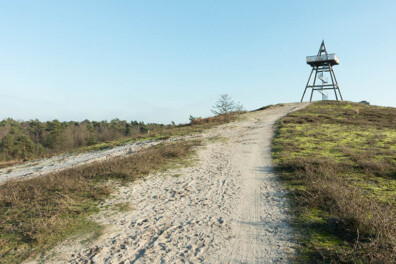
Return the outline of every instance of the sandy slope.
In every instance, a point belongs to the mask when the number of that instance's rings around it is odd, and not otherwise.
[[[305,105],[298,104],[288,104],[258,112],[248,113],[243,120],[213,129],[202,136],[206,143],[204,147],[199,147],[197,161],[192,167],[175,169],[164,173],[152,175],[147,179],[120,188],[116,195],[101,205],[103,209],[101,214],[94,216],[95,220],[107,226],[105,233],[97,240],[83,244],[71,240],[59,246],[40,260],[49,263],[288,263],[294,252],[292,231],[287,223],[286,206],[283,191],[272,170],[270,146],[273,133],[272,128],[275,121],[289,112]],[[133,209],[126,212],[114,212],[114,205],[125,202],[132,204]]]
[[[165,142],[177,141],[182,138],[172,138],[164,140],[148,140],[135,142],[109,149],[75,154],[77,153],[69,153],[60,155],[45,159],[34,161],[24,163],[20,165],[12,166],[0,169],[0,184],[12,179],[22,180],[40,176],[74,167],[105,160],[120,156],[132,154],[149,147]]]

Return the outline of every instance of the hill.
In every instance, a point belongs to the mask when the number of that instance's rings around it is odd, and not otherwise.
[[[280,120],[276,136],[273,141],[273,155],[278,171],[291,194],[295,219],[294,224],[301,231],[300,244],[301,262],[319,262],[364,263],[368,262],[379,263],[393,263],[396,257],[396,109],[345,102],[334,102],[326,101],[314,103],[304,109],[292,113]]]
[[[283,189],[272,169],[271,144],[274,123],[281,117],[306,105],[297,103],[270,107],[263,111],[206,119],[195,119],[190,126],[175,128],[174,132],[193,135],[174,142],[164,142],[132,154],[71,168],[21,181],[8,181],[0,186],[0,260],[9,263],[20,263],[26,260],[30,263],[82,263],[88,260],[98,263],[110,262],[153,263],[256,263],[260,261],[279,262],[294,255],[294,232],[287,223],[289,218]]]
[[[172,263],[176,261],[221,263],[234,261],[240,263],[280,262],[289,259],[306,263],[392,263],[395,258],[396,130],[396,109],[344,102],[327,101],[310,104],[279,104],[241,115],[237,113],[205,119],[193,119],[190,125],[159,127],[147,134],[139,133],[132,136],[79,148],[76,152],[50,159],[66,166],[68,158],[81,157],[87,154],[99,156],[95,163],[81,163],[63,167],[62,171],[52,172],[42,170],[22,181],[16,181],[15,174],[20,168],[26,169],[30,166],[43,167],[40,160],[0,170],[0,177],[15,178],[0,185],[0,263],[19,263],[27,259],[30,263],[81,262],[90,259],[100,263],[110,259],[114,262],[126,261],[151,263],[160,262]],[[138,151],[113,157],[104,149],[127,144],[147,145]],[[163,139],[177,136],[177,141]],[[155,139],[155,144],[145,144]]]

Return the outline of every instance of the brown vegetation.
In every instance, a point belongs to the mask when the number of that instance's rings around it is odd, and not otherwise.
[[[140,153],[123,158],[117,158],[112,160],[71,169],[39,178],[23,181],[10,181],[0,186],[0,258],[2,263],[16,263],[45,250],[53,246],[60,240],[77,232],[89,232],[94,234],[100,232],[100,227],[96,224],[87,220],[87,215],[97,211],[96,205],[111,192],[112,187],[108,184],[107,180],[133,181],[151,172],[162,168],[171,162],[186,156],[190,153],[193,146],[200,142],[189,141],[155,146]]]

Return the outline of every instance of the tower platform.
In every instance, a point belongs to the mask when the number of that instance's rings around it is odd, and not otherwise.
[[[313,66],[320,66],[326,64],[330,64],[331,66],[340,64],[339,63],[339,59],[337,55],[335,54],[321,54],[323,55],[307,56],[306,59],[307,64]]]

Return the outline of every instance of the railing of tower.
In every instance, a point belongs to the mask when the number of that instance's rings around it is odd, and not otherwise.
[[[339,59],[336,54],[324,54],[322,55],[308,56],[306,57],[307,63],[312,62],[329,61],[334,61],[338,63],[339,63]]]

